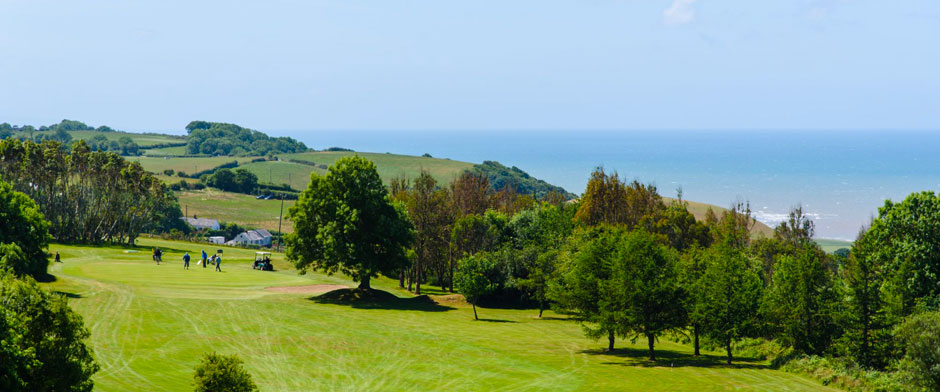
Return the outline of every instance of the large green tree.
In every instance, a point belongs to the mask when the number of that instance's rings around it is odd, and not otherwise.
[[[625,324],[623,328],[647,339],[650,360],[656,361],[654,346],[656,338],[666,332],[684,326],[686,322],[686,312],[682,302],[686,292],[679,286],[678,273],[675,258],[665,246],[661,245],[660,240],[644,230],[637,230],[628,234],[618,246],[613,262],[613,269],[611,279],[603,284],[604,290],[614,294],[601,301],[612,301],[601,306],[622,314],[621,318]]]
[[[48,263],[46,251],[50,237],[48,232],[49,224],[41,213],[37,204],[25,194],[14,191],[10,184],[0,180],[0,237],[0,245],[4,244],[12,246],[0,246],[0,257],[4,260],[0,264],[0,268],[8,268],[18,275],[29,275],[39,279],[45,276]]]
[[[495,254],[484,252],[468,256],[464,258],[458,263],[458,267],[454,277],[456,289],[463,294],[468,303],[472,304],[475,320],[478,320],[476,306],[482,298],[490,294],[496,290],[496,282],[499,281],[499,272]]]
[[[702,278],[707,285],[701,293],[702,297],[699,301],[702,313],[706,315],[702,325],[705,335],[720,343],[726,349],[728,365],[733,361],[732,343],[742,338],[755,336],[758,331],[758,313],[762,292],[762,283],[758,273],[743,249],[733,247],[728,243],[718,243],[707,251],[707,265]]]
[[[362,157],[354,156],[339,159],[329,169],[325,177],[312,172],[309,186],[301,195],[297,203],[288,212],[294,223],[294,232],[287,237],[287,256],[302,274],[311,269],[322,270],[330,274],[340,271],[360,283],[359,289],[370,289],[370,280],[380,274],[391,276],[407,265],[406,249],[414,240],[413,227],[403,207],[392,202],[374,164]]]
[[[871,256],[876,251],[869,237],[862,232],[855,241],[842,271],[846,289],[846,315],[843,319],[843,326],[845,330],[844,340],[849,354],[853,356],[857,362],[867,367],[881,368],[887,365],[891,343],[891,331],[885,312],[885,303],[882,292],[887,271],[878,258]]]

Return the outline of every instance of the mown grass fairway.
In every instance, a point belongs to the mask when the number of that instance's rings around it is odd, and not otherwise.
[[[70,305],[83,314],[101,370],[95,377],[97,391],[191,391],[192,370],[199,356],[207,351],[239,355],[262,391],[373,390],[481,390],[625,391],[828,390],[812,380],[766,368],[763,362],[744,359],[727,368],[720,353],[693,360],[688,346],[663,341],[658,344],[660,362],[647,363],[643,343],[617,342],[618,350],[610,354],[599,351],[605,344],[583,338],[580,327],[550,312],[541,320],[533,310],[478,309],[484,321],[474,321],[469,306],[449,301],[441,305],[407,299],[379,306],[323,304],[309,299],[312,294],[272,292],[265,287],[322,284],[354,284],[342,278],[315,274],[300,276],[286,267],[282,255],[276,254],[276,272],[256,272],[248,266],[254,251],[224,248],[223,274],[192,264],[188,271],[182,269],[182,250],[197,256],[199,249],[217,249],[200,244],[141,239],[139,249],[52,245],[50,251],[60,251],[65,262],[49,268],[58,281],[44,286],[71,296]],[[391,279],[379,279],[374,286],[407,298]],[[157,267],[150,259],[152,245],[165,249],[164,264]]]

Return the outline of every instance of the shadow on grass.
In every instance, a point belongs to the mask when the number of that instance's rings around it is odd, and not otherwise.
[[[65,245],[76,248],[92,248],[120,250],[135,250],[146,256],[150,257],[155,246],[149,246],[133,245],[135,246],[103,243],[99,244],[64,243],[57,243],[54,245]],[[179,253],[181,254],[189,251],[192,249],[182,249],[167,247],[159,247],[164,254],[168,252],[173,253]],[[193,249],[198,247],[202,244],[197,244],[193,243]],[[210,247],[203,246],[203,248],[207,249],[207,254]]]
[[[517,323],[516,321],[499,319],[490,319],[480,318],[475,321],[489,322],[496,323]]]
[[[763,360],[752,358],[734,358],[732,366],[726,363],[726,357],[721,355],[710,355],[704,354],[697,357],[684,353],[680,353],[669,350],[655,350],[657,361],[648,361],[648,349],[634,348],[621,348],[609,351],[600,349],[588,350],[581,350],[581,354],[616,357],[628,359],[624,362],[601,362],[607,365],[654,367],[688,367],[711,368],[754,369],[770,369],[769,365],[765,364]]]
[[[537,320],[558,321],[571,321],[574,320],[567,317],[547,316],[542,316],[544,317],[536,317]]]
[[[399,298],[388,292],[374,289],[366,290],[345,288],[331,291],[308,299],[317,303],[343,305],[358,309],[409,310],[413,311],[440,312],[454,310],[455,308],[438,304],[426,295],[409,298]]]
[[[58,291],[53,291],[52,293],[54,294],[61,295],[67,298],[71,299],[82,298],[82,296],[78,294],[68,292]]]

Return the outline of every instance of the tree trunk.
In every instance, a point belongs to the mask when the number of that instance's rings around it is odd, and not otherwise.
[[[730,365],[732,364],[732,358],[733,360],[732,353],[731,341],[730,339],[726,341],[727,359],[727,364]]]
[[[478,316],[477,313],[475,306],[475,304],[472,304],[473,310],[474,312],[474,316],[475,320],[478,320]]]
[[[611,329],[611,331],[608,331],[608,339],[609,343],[607,351],[612,351],[614,350],[614,346],[615,338],[614,333]]]
[[[693,328],[694,342],[694,356],[700,356],[699,330],[699,326],[694,324]]]
[[[362,278],[358,287],[358,289],[363,290],[369,290],[371,289],[370,284],[370,276],[366,276]]]
[[[543,314],[544,306],[542,301],[539,301],[539,313],[538,318],[541,318]]]
[[[649,360],[652,361],[656,361],[655,352],[654,350],[655,336],[651,334],[647,334],[648,341],[649,355]]]
[[[399,279],[399,286],[400,288],[404,288],[405,275],[404,268],[401,272],[400,270]]]

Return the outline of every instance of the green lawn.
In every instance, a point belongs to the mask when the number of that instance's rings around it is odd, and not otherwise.
[[[221,222],[236,223],[240,225],[255,228],[263,228],[273,231],[278,230],[278,220],[281,204],[279,200],[257,200],[254,196],[221,191],[213,188],[208,188],[198,191],[185,191],[177,193],[181,210],[188,216],[196,215],[200,217],[215,219]],[[292,223],[284,218],[282,225],[282,232],[292,232]],[[289,207],[296,202],[292,200],[284,200],[284,214],[286,215]]]
[[[163,156],[182,155],[186,155],[186,146],[177,146],[175,147],[168,147],[153,149],[146,149],[142,151],[142,155],[149,156]]]
[[[304,190],[309,182],[311,172],[315,170],[321,174],[325,174],[326,170],[320,170],[308,165],[283,161],[266,161],[264,162],[257,162],[240,165],[239,168],[243,168],[251,172],[256,175],[261,183],[288,184],[294,189],[299,190]]]
[[[555,391],[702,391],[757,390],[764,391],[829,390],[812,380],[767,368],[764,362],[744,359],[730,367],[723,365],[721,353],[709,353],[702,359],[692,359],[689,346],[663,341],[658,344],[660,361],[652,364],[644,359],[643,343],[618,342],[615,353],[599,351],[607,343],[585,339],[578,325],[550,312],[542,319],[534,318],[535,310],[479,309],[481,317],[489,321],[474,321],[468,305],[452,302],[440,305],[404,299],[384,306],[354,306],[318,303],[308,294],[275,293],[265,287],[322,284],[354,284],[344,279],[312,273],[301,277],[286,268],[281,254],[275,254],[277,273],[250,270],[251,251],[226,248],[222,274],[193,265],[184,271],[179,260],[184,249],[195,255],[204,245],[141,239],[139,249],[104,248],[52,245],[50,251],[60,251],[65,262],[50,267],[57,280],[46,287],[69,295],[71,306],[82,314],[91,332],[90,342],[102,370],[95,376],[97,391],[191,391],[192,370],[201,354],[208,351],[239,355],[262,391],[358,390]],[[375,285],[405,298],[409,296],[388,279],[379,279]],[[164,265],[156,266],[149,257],[152,245],[165,249]]]
[[[852,248],[853,243],[849,241],[830,239],[814,239],[815,242],[820,245],[825,252],[830,253],[842,248]]]

